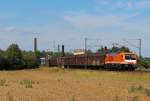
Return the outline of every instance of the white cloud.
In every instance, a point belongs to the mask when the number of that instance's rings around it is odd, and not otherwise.
[[[146,35],[146,33],[150,33],[150,29],[149,28],[150,24],[150,20],[145,18],[142,19],[144,20],[138,20],[140,19],[134,20],[135,18],[141,16],[137,13],[130,15],[115,14],[101,15],[85,14],[86,13],[81,14],[81,13],[76,15],[76,12],[75,15],[68,15],[64,16],[65,21],[71,25],[76,30],[80,30],[84,32],[85,31],[91,31],[93,33],[97,30],[99,30],[100,33],[107,33],[105,32],[112,34],[111,36],[115,33],[120,33],[125,34],[121,36],[123,37],[131,37],[132,35],[130,36],[129,33],[134,35],[132,36],[134,36],[139,33],[144,33],[142,34]],[[121,37],[117,35],[116,35],[117,38]],[[145,38],[144,36],[141,37]],[[139,37],[141,36],[136,36]],[[101,30],[103,31],[100,31]]]
[[[106,16],[101,16],[85,14],[80,14],[82,15],[68,15],[64,16],[64,19],[74,26],[74,27],[79,28],[95,28],[102,27],[111,26],[112,24],[116,23],[120,20],[122,19],[120,18],[112,15]]]
[[[131,15],[127,15],[113,14],[99,15],[95,15],[83,13],[84,14],[79,13],[81,14],[70,15],[66,15],[64,16],[64,20],[65,20],[70,23],[70,24],[76,28],[88,28],[86,29],[91,28],[89,29],[95,28],[93,29],[102,28],[111,27],[116,26],[123,22],[123,21],[133,17],[138,16],[138,13],[133,14]]]
[[[4,29],[6,30],[4,31],[9,32],[14,32],[18,30],[15,28],[16,27],[11,26]]]

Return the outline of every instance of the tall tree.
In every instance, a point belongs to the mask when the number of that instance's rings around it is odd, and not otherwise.
[[[7,56],[10,66],[11,67],[7,69],[21,69],[23,63],[23,59],[22,52],[18,45],[16,44],[12,44],[8,47],[7,52]]]

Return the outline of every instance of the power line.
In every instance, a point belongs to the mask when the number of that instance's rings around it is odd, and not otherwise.
[[[142,39],[141,38],[137,39],[135,39],[139,41],[139,45],[138,46],[124,39],[123,41],[124,41],[130,45],[139,49],[139,57],[141,60],[142,54]]]
[[[136,47],[134,48],[138,48],[140,47],[124,39],[123,41],[130,45],[131,46]]]

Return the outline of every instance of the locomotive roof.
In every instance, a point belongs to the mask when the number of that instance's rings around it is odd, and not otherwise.
[[[137,54],[133,52],[110,52],[112,53],[108,53],[106,54],[111,55],[122,54]]]

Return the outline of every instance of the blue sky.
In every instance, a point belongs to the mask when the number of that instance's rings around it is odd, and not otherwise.
[[[33,50],[33,38],[36,37],[38,38],[38,48],[41,50],[48,50],[46,49],[54,50],[54,46],[56,47],[57,44],[65,44],[67,50],[71,50],[75,48],[84,48],[84,38],[87,37],[88,39],[88,49],[96,49],[102,45],[106,45],[111,48],[112,43],[120,43],[120,46],[125,45],[129,47],[134,51],[138,52],[137,48],[132,46],[138,46],[138,42],[137,39],[142,38],[142,54],[145,56],[150,56],[150,49],[149,45],[150,41],[149,42],[150,36],[150,12],[149,14],[150,8],[150,0],[0,0],[0,49],[6,49],[10,43],[18,43],[22,49],[27,50]],[[128,43],[122,40],[130,41]],[[130,46],[129,43],[135,44]]]

